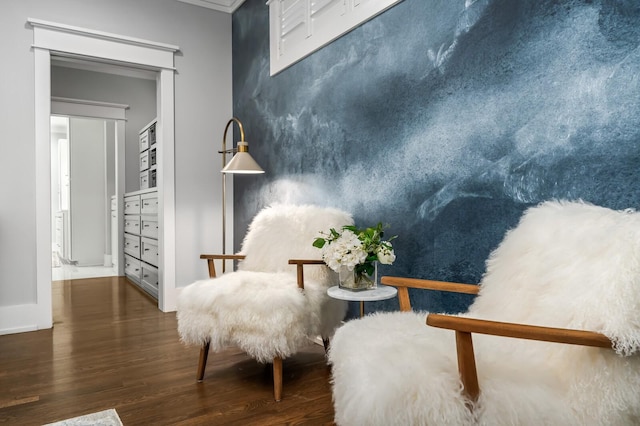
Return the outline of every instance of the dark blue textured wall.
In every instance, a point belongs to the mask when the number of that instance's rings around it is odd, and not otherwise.
[[[277,200],[338,206],[352,212],[361,227],[382,221],[391,224],[388,234],[398,234],[395,265],[382,268],[382,274],[478,283],[484,270],[484,260],[528,206],[550,199],[580,199],[612,208],[639,207],[640,197],[640,1],[449,0],[406,0],[274,77],[269,77],[268,10],[263,0],[248,0],[233,16],[233,78],[234,114],[243,121],[252,154],[267,171],[262,177],[236,177],[236,241],[240,241],[252,216],[261,208]],[[469,298],[419,292],[412,294],[419,309],[456,311],[467,308]],[[397,309],[395,300],[374,304],[378,309]]]

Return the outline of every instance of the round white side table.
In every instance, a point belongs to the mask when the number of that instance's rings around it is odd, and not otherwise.
[[[338,286],[330,287],[327,291],[328,296],[337,299],[349,301],[355,301],[360,302],[360,316],[364,317],[364,302],[369,301],[379,301],[389,299],[395,297],[397,294],[397,288],[383,285],[379,285],[376,287],[368,290],[352,291],[343,289]]]

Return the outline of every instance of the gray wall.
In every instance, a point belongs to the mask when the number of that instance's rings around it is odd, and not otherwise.
[[[126,111],[125,136],[126,140],[125,153],[125,191],[127,192],[139,190],[139,131],[156,117],[156,84],[155,80],[144,79],[64,67],[54,66],[51,73],[51,90],[52,96],[105,102],[124,104],[130,106]]]
[[[286,200],[334,205],[351,211],[360,226],[389,222],[389,235],[397,234],[395,265],[381,268],[384,274],[478,283],[484,271],[485,259],[527,207],[548,199],[580,199],[618,209],[640,206],[640,7],[635,0],[554,1],[548,0],[406,0],[274,77],[269,77],[268,14],[261,0],[248,0],[233,16],[234,114],[243,119],[252,154],[266,171],[265,176],[236,179],[236,242],[253,215],[268,203]],[[415,292],[416,308],[455,311],[465,309],[470,299]],[[396,301],[371,303],[371,309],[396,309]]]
[[[113,0],[108,2],[77,0],[9,0],[3,2],[0,18],[0,36],[3,41],[3,69],[0,81],[0,124],[4,132],[0,145],[0,196],[3,201],[0,205],[0,323],[3,313],[1,308],[34,303],[36,298],[35,157],[34,114],[34,59],[32,50],[33,32],[26,21],[28,17],[175,45],[181,49],[176,56],[175,100],[176,238],[176,283],[181,286],[206,275],[206,268],[198,257],[204,251],[220,251],[218,232],[220,225],[219,201],[221,180],[217,164],[219,159],[216,153],[226,121],[231,115],[231,15],[171,0]]]

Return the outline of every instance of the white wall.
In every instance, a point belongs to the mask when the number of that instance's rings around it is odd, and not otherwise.
[[[31,48],[33,36],[32,28],[26,23],[28,17],[175,45],[181,49],[176,56],[175,101],[176,285],[183,286],[196,279],[206,276],[206,268],[197,257],[203,251],[219,250],[220,213],[219,209],[220,187],[219,159],[217,153],[225,124],[232,114],[231,89],[231,15],[171,0],[112,0],[108,2],[88,2],[84,0],[4,0],[0,17],[0,37],[3,41],[3,69],[0,81],[0,121],[4,136],[0,142],[0,233],[0,333],[20,329],[21,324],[13,324],[8,318],[21,305],[34,303],[36,298],[35,155],[34,114],[34,54]]]

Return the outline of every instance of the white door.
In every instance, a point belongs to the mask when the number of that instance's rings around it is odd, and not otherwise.
[[[71,117],[69,124],[70,180],[70,210],[71,260],[82,266],[104,265],[105,232],[107,225],[106,219],[107,200],[106,187],[105,124],[104,120]]]

